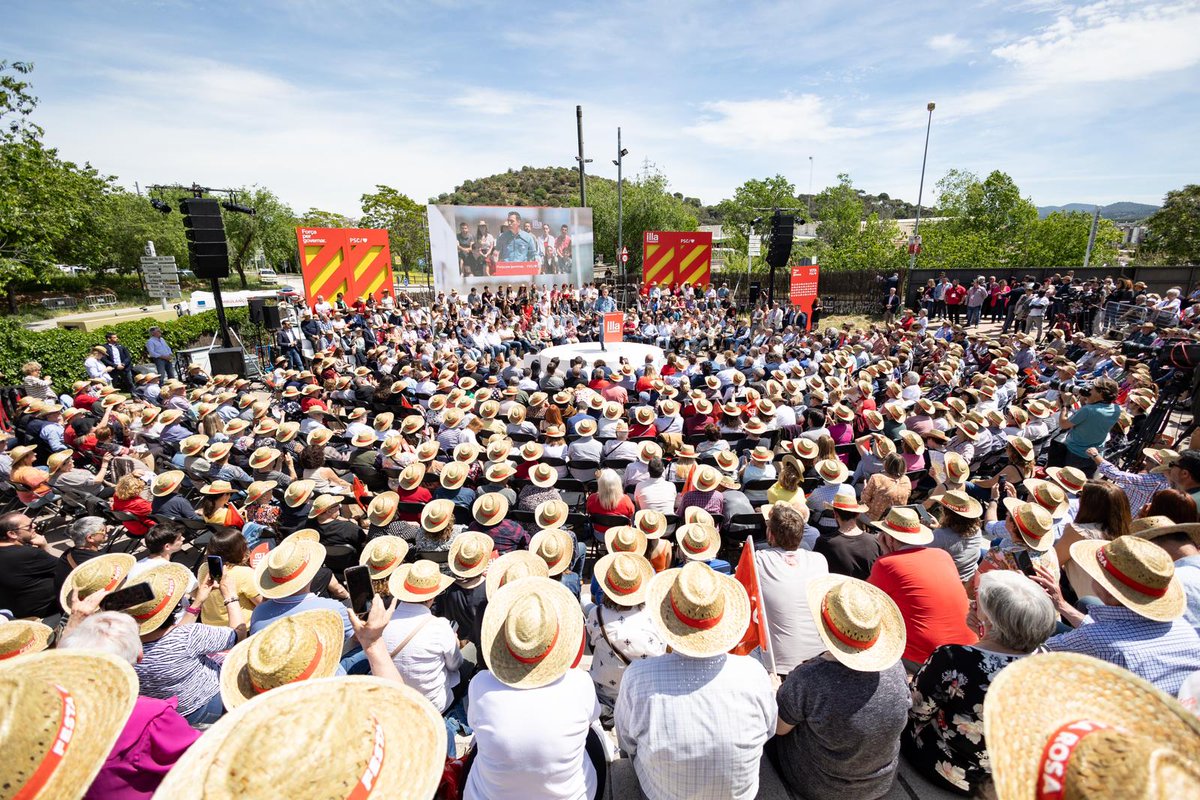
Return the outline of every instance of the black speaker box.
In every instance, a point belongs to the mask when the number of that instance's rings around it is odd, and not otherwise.
[[[245,364],[243,351],[239,348],[218,348],[214,347],[209,352],[211,375],[224,374],[230,374],[245,377]]]
[[[262,307],[262,324],[265,329],[271,331],[276,331],[280,330],[282,326],[281,317],[279,306],[269,301]]]

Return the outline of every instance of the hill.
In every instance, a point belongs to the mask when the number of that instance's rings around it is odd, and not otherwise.
[[[1117,222],[1140,222],[1158,210],[1157,206],[1146,204],[1123,201],[1101,207],[1101,218],[1107,219]],[[1062,206],[1050,206],[1038,207],[1039,218],[1044,218],[1057,211],[1066,212],[1081,212],[1089,214],[1094,213],[1095,204],[1075,203],[1070,203]]]
[[[431,204],[466,205],[571,207],[579,204],[578,171],[568,167],[525,167],[517,170],[511,169],[506,172],[486,177],[466,181],[451,191],[430,199]],[[588,175],[588,182],[611,180]]]

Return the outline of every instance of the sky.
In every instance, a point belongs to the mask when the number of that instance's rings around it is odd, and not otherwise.
[[[583,106],[589,172],[615,178],[616,130],[622,127],[626,174],[651,168],[665,173],[673,189],[714,205],[746,180],[784,174],[800,192],[818,191],[846,172],[860,189],[916,202],[929,102],[934,101],[924,202],[946,170],[1006,171],[1037,204],[1159,202],[1166,191],[1200,179],[1200,2],[1014,0],[923,2],[828,0],[781,2],[661,1],[468,3],[451,0],[206,0],[109,0],[103,3],[54,0],[6,0],[0,58],[35,62],[36,120],[63,155],[117,176],[122,185],[165,183],[269,187],[299,212],[311,207],[357,215],[361,194],[387,184],[422,202],[471,179],[523,166],[576,165],[576,103]]]

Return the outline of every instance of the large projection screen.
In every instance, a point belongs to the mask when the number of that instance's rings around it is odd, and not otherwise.
[[[468,293],[472,286],[519,285],[548,286],[566,284],[581,285],[592,281],[594,272],[592,214],[591,208],[506,207],[430,205],[428,211],[430,245],[435,286],[438,291]]]

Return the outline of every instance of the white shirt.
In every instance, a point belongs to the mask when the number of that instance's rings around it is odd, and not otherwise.
[[[587,632],[593,653],[590,674],[599,697],[608,705],[615,704],[623,674],[627,666],[610,646],[610,641],[629,662],[662,655],[667,649],[645,607],[615,609],[608,607],[601,609],[595,604],[589,604],[585,611]],[[598,614],[603,614],[604,623],[602,636]]]
[[[590,676],[582,670],[572,669],[558,680],[546,686],[527,690],[515,689],[499,682],[491,672],[480,672],[472,679],[468,692],[468,723],[474,730],[477,755],[469,775],[464,794],[466,800],[591,800],[596,792],[597,780],[593,765],[584,748],[589,726],[600,717],[600,708]]]
[[[827,649],[817,633],[816,626],[807,603],[807,583],[815,578],[828,575],[828,565],[824,555],[802,549],[786,551],[778,547],[770,547],[754,553],[771,644],[778,674],[788,674],[800,664]]]
[[[642,792],[651,800],[682,797],[691,800],[750,800],[757,796],[762,745],[774,734],[777,718],[775,695],[768,674],[758,661],[748,656],[723,655],[705,659],[688,658],[675,652],[658,657],[634,662],[625,670],[615,712],[616,731],[621,748],[632,756]]]
[[[392,659],[405,684],[421,693],[442,713],[449,708],[452,700],[452,689],[459,684],[459,670],[462,664],[462,656],[455,633],[446,619],[434,616],[424,604],[401,602],[383,633],[383,640],[390,653],[403,642],[418,625],[424,622],[424,627]]]
[[[634,495],[635,506],[640,510],[649,509],[666,514],[673,514],[678,489],[673,483],[662,478],[656,480],[648,478],[638,482]],[[635,465],[629,465],[631,469]]]

